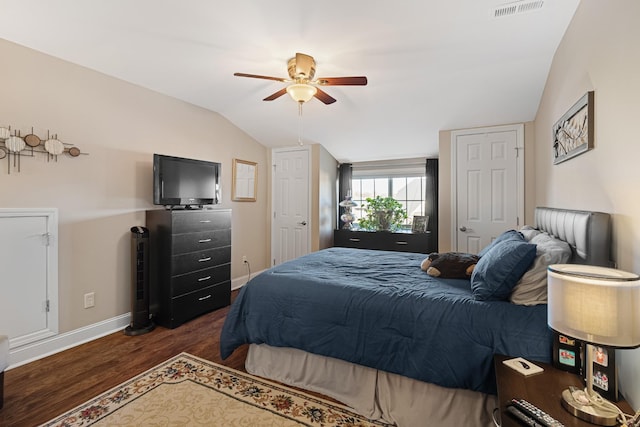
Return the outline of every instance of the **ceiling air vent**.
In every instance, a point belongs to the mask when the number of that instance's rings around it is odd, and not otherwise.
[[[532,0],[528,1],[521,1],[509,3],[498,6],[493,9],[492,14],[493,17],[496,18],[521,14],[541,9],[544,3],[544,0]]]

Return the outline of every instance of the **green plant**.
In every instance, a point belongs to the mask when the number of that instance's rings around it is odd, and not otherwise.
[[[403,205],[395,199],[391,197],[385,197],[377,196],[374,198],[366,198],[366,203],[362,204],[365,215],[358,223],[361,229],[378,231],[385,230],[394,230],[400,227],[403,221],[407,218],[407,214]]]

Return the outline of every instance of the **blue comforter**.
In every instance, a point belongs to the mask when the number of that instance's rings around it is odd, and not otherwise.
[[[419,268],[424,254],[341,248],[330,248],[281,264],[257,276],[244,286],[230,309],[221,334],[221,355],[224,360],[239,346],[246,343],[263,343],[278,347],[290,347],[359,364],[447,387],[462,388],[496,394],[493,354],[520,356],[534,361],[551,362],[551,334],[547,326],[547,305],[529,307],[498,301],[477,301],[472,298],[469,280],[438,279],[429,276]]]

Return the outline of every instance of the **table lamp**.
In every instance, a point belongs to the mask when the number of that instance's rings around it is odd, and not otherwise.
[[[344,200],[339,203],[339,207],[340,206],[344,208],[344,213],[340,217],[344,224],[343,229],[351,229],[353,221],[355,220],[355,216],[352,214],[351,209],[353,207],[358,206],[357,203],[352,200],[351,196],[347,196]]]
[[[586,381],[587,385],[584,390],[568,389],[562,392],[562,404],[565,409],[577,417],[594,424],[610,426],[617,425],[617,418],[624,415],[614,404],[603,398],[593,389],[593,365],[594,345],[616,348],[634,348],[640,346],[640,276],[612,268],[573,264],[556,264],[548,267],[548,325],[555,331],[586,343],[585,355]]]

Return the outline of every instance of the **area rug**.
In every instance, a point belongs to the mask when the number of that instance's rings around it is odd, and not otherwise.
[[[351,411],[347,407],[329,402],[281,385],[201,359],[186,353],[181,354],[139,375],[42,425],[63,427],[82,426],[262,426],[310,426],[327,427],[331,426],[350,427],[383,426],[388,425],[369,420]]]

